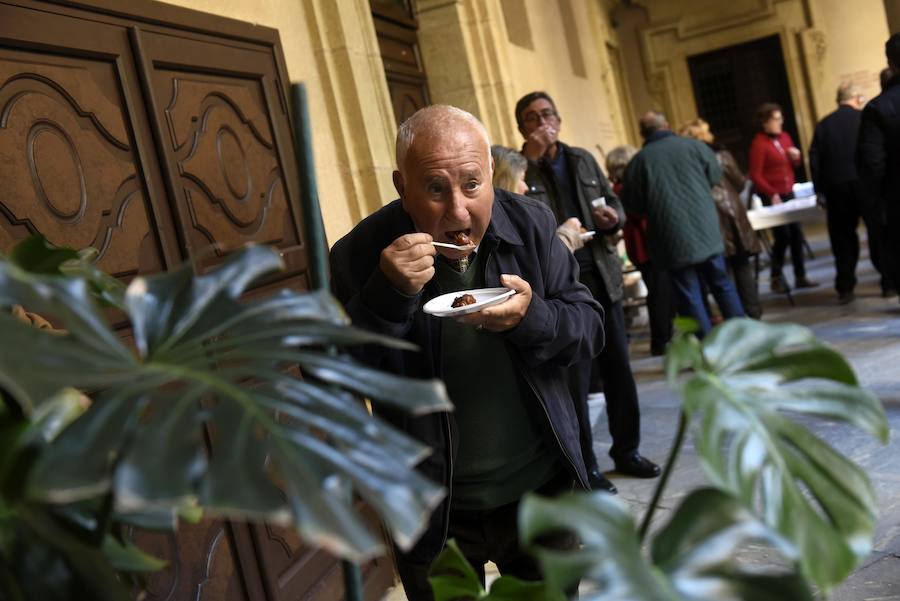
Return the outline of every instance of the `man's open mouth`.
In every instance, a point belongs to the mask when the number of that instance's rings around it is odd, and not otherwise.
[[[462,247],[473,243],[472,242],[469,236],[471,232],[470,228],[462,230],[449,231],[445,232],[446,239]]]

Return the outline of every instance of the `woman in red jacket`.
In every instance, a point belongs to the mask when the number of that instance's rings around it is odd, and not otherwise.
[[[761,129],[752,140],[749,161],[749,175],[757,192],[766,206],[778,204],[793,198],[794,167],[801,165],[801,154],[788,133],[783,131],[783,117],[781,107],[774,103],[765,103],[758,109],[757,118]],[[813,287],[819,285],[807,279],[803,254],[803,236],[798,222],[786,225],[773,228],[774,241],[771,259],[771,289],[775,292],[784,292],[788,289],[782,274],[786,248],[790,245],[796,288]]]

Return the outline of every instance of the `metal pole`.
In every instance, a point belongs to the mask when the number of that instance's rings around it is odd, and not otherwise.
[[[297,161],[301,187],[301,204],[304,222],[305,242],[309,264],[308,266],[312,289],[327,289],[329,285],[328,266],[328,249],[318,196],[311,139],[311,128],[309,120],[307,96],[304,83],[291,84],[294,139],[297,152]]]
[[[328,249],[317,191],[311,139],[311,128],[309,120],[307,96],[304,84],[296,83],[291,85],[293,127],[302,197],[301,202],[304,221],[305,241],[311,285],[314,290],[327,289],[329,285],[328,264]],[[349,561],[341,560],[344,579],[346,601],[363,601],[363,586],[360,566]]]

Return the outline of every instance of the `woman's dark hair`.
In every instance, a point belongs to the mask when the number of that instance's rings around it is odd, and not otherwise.
[[[779,104],[772,102],[766,103],[759,106],[756,113],[756,118],[757,126],[762,130],[764,125],[776,112],[782,112],[782,108]]]

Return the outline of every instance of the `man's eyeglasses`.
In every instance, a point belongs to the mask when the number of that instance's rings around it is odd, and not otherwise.
[[[530,112],[524,115],[523,122],[528,123],[536,123],[542,120],[544,121],[548,121],[557,116],[556,110],[550,109],[544,109],[538,112],[534,111]]]

